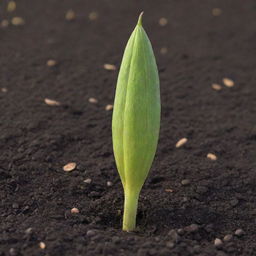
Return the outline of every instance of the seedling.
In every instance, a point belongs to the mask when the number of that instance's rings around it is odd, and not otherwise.
[[[114,106],[112,124],[113,146],[116,163],[123,187],[125,196],[123,222],[123,230],[128,231],[133,231],[136,226],[136,219],[139,195],[153,161],[155,154],[159,135],[160,123],[160,100],[159,77],[155,59],[151,44],[145,31],[142,26],[142,18],[143,12],[139,17],[138,22],[128,41],[123,57],[117,82]]]

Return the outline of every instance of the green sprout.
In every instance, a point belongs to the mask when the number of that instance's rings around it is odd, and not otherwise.
[[[112,123],[113,149],[117,167],[120,176],[124,191],[125,200],[124,205],[123,226],[123,230],[128,231],[133,231],[136,226],[136,219],[139,195],[153,161],[156,151],[159,134],[160,124],[160,113],[161,109],[160,100],[159,77],[155,59],[151,44],[145,31],[142,26],[142,18],[143,12],[139,17],[138,22],[128,41],[123,57],[117,82]]]

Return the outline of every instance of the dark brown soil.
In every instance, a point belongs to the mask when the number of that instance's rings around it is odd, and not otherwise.
[[[6,88],[0,94],[0,256],[22,256],[43,255],[53,256],[74,255],[90,255],[187,256],[191,255],[208,256],[256,256],[256,72],[256,4],[254,0],[171,0],[154,1],[88,0],[20,0],[14,13],[6,13],[7,1],[0,1],[0,18],[10,20],[15,16],[24,17],[24,26],[10,26],[0,29],[0,88]],[[145,11],[144,24],[154,48],[160,72],[162,103],[161,133],[158,150],[151,172],[141,194],[138,217],[138,233],[125,233],[121,231],[121,212],[123,208],[123,192],[114,162],[111,140],[111,111],[106,111],[105,106],[113,102],[117,72],[103,69],[104,62],[119,66],[124,48],[141,9]],[[243,229],[244,234],[229,241],[216,248],[214,240],[233,233],[238,229]],[[74,9],[78,18],[71,23],[64,19],[68,9]],[[76,170],[66,173],[61,168],[69,162],[77,162]],[[223,86],[222,77],[229,77],[235,81],[235,86],[231,88]],[[176,141],[187,136],[188,141],[182,148],[175,148]],[[62,106],[50,106],[44,103],[45,98],[57,100]],[[93,10],[99,14],[97,21],[90,21],[87,17]],[[46,67],[47,59],[55,59],[59,64],[54,67]],[[168,18],[168,24],[162,28],[157,22],[162,17]],[[217,7],[222,9],[221,16],[212,16],[212,9]],[[214,153],[218,158],[215,162],[206,158],[207,153]],[[211,88],[212,83],[222,84],[222,90],[216,91]],[[73,215],[69,212],[72,207],[77,207],[81,212]],[[97,104],[88,103],[90,96],[99,99]],[[182,179],[189,179],[191,183],[183,187],[181,183]],[[168,48],[166,55],[159,52],[163,46]],[[40,249],[39,242],[45,242],[46,249]],[[87,178],[92,180],[91,185],[83,182]],[[106,186],[109,180],[114,186]]]

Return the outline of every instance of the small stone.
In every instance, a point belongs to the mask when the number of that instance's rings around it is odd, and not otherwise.
[[[217,248],[221,248],[223,244],[222,240],[218,238],[217,237],[214,241],[214,246]]]
[[[92,179],[88,178],[86,179],[82,182],[89,184],[92,182]]]
[[[71,211],[72,214],[78,214],[80,212],[78,208],[72,208]]]
[[[187,143],[188,139],[187,141],[187,138],[183,138],[179,140],[176,144],[176,148],[178,148],[182,146]]]
[[[173,189],[165,189],[165,192],[172,193],[174,192]]]
[[[217,91],[221,90],[222,89],[221,85],[214,83],[212,85],[212,89],[216,90]]]
[[[89,100],[89,102],[94,104],[98,103],[98,100],[96,98],[90,97],[92,98],[89,98],[88,102]]]
[[[225,86],[229,87],[233,87],[234,85],[234,81],[232,79],[228,78],[223,78],[223,80],[222,80]]]
[[[97,12],[93,11],[94,12],[90,12],[88,17],[89,19],[89,20],[93,21],[97,20],[99,15],[98,14]]]
[[[71,162],[69,163],[64,166],[63,165],[63,169],[66,173],[67,172],[73,171],[76,167],[76,163],[75,162]]]
[[[165,18],[163,17],[159,19],[159,25],[162,26],[166,26],[168,22],[169,21]]]
[[[112,110],[113,109],[113,105],[109,104],[107,106],[106,104],[105,110],[108,111]]]
[[[19,204],[17,203],[13,203],[12,206],[13,209],[18,209],[19,208]]]
[[[39,246],[42,250],[46,248],[46,244],[44,242],[41,242],[40,241]]]
[[[88,237],[91,237],[96,235],[96,232],[93,230],[88,230],[86,234]]]
[[[5,19],[1,21],[1,27],[4,28],[8,27],[9,25],[9,21]]]
[[[111,181],[107,181],[107,186],[109,187],[113,186],[113,183]]]
[[[11,21],[12,25],[16,26],[20,26],[25,24],[25,22],[23,18],[19,17],[13,17]]]
[[[168,48],[167,47],[163,47],[160,49],[160,53],[163,55],[167,54],[168,50]]]
[[[219,8],[213,8],[212,11],[212,15],[215,16],[220,16],[222,14],[222,10]]]
[[[238,229],[235,231],[235,235],[239,237],[243,236],[245,233],[242,229]]]
[[[8,91],[7,88],[3,87],[2,89],[1,87],[1,92],[6,93]]]
[[[208,153],[207,156],[207,158],[213,161],[216,161],[217,160],[217,156],[216,155],[212,153]]]
[[[11,248],[10,248],[9,252],[10,256],[14,256],[18,255],[17,251],[15,250],[17,249]]]
[[[8,5],[7,6],[7,10],[8,12],[12,12],[15,11],[16,7],[16,5],[15,1],[9,1]]]
[[[179,235],[183,235],[185,233],[184,230],[185,229],[179,228],[177,231],[177,232]]]
[[[109,70],[113,70],[111,71],[116,70],[116,66],[112,64],[104,64],[103,68],[104,66],[104,69]]]
[[[226,242],[230,242],[233,238],[234,237],[230,234],[226,234],[228,235],[225,235],[223,239],[225,243]]]
[[[192,224],[190,225],[186,227],[185,226],[185,231],[192,233],[193,233],[199,230],[199,226],[196,224]]]
[[[65,16],[65,18],[67,21],[71,21],[75,20],[76,16],[75,12],[71,9],[69,10],[68,10]]]
[[[174,248],[175,247],[175,243],[170,241],[168,242],[166,242],[166,247],[170,248]]]
[[[49,67],[53,67],[57,65],[57,61],[53,59],[49,59],[49,61],[48,59],[46,65]]]
[[[61,104],[61,103],[55,100],[49,99],[50,98],[45,98],[44,101],[47,105],[52,106],[60,106]]]
[[[33,230],[30,226],[30,228],[28,228],[25,230],[25,234],[29,235],[30,234],[34,231]]]
[[[189,185],[190,184],[190,180],[188,179],[183,179],[181,182],[182,185],[185,186]]]

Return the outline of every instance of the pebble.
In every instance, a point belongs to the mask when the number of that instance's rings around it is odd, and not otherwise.
[[[183,179],[181,182],[182,185],[185,186],[189,185],[190,184],[190,180],[188,179]]]
[[[234,85],[234,81],[232,79],[228,78],[223,78],[222,80],[224,85],[228,87],[233,87]]]
[[[175,243],[170,241],[168,242],[166,242],[166,247],[170,248],[174,248],[175,247]]]
[[[13,17],[11,21],[12,25],[16,26],[20,26],[25,24],[25,22],[23,18],[19,17]]]
[[[9,25],[9,21],[5,19],[1,21],[1,27],[4,28],[8,27]]]
[[[111,181],[107,181],[107,186],[109,187],[113,186],[113,183]]]
[[[217,156],[216,155],[212,153],[208,153],[207,156],[207,158],[213,161],[216,161],[217,160]]]
[[[116,66],[112,64],[104,64],[104,66],[103,66],[105,70],[113,70],[111,71],[116,70]]]
[[[88,230],[86,234],[88,237],[91,237],[96,235],[96,232],[93,230]]]
[[[237,229],[234,234],[239,237],[243,236],[245,233],[242,229]]]
[[[167,54],[168,50],[168,48],[167,47],[163,47],[160,49],[160,53],[163,55]]]
[[[222,14],[222,10],[219,8],[213,8],[212,11],[212,15],[215,16],[220,16]]]
[[[106,104],[105,110],[108,111],[112,110],[113,109],[113,105],[109,104],[107,106]]]
[[[169,21],[165,18],[163,17],[159,19],[159,25],[162,26],[166,26],[168,22]]]
[[[10,256],[14,256],[18,255],[17,251],[13,248],[10,248],[9,252]]]
[[[18,209],[19,208],[19,204],[17,203],[13,203],[12,206],[13,209]]]
[[[71,211],[72,214],[78,214],[80,212],[78,208],[72,208]]]
[[[176,148],[182,147],[183,145],[187,143],[188,139],[187,141],[187,138],[183,138],[179,140],[176,144]]]
[[[69,10],[68,10],[65,16],[65,18],[67,21],[71,21],[75,20],[76,16],[75,12],[71,9]]]
[[[25,234],[29,235],[30,234],[33,232],[33,228],[29,227],[31,228],[27,228],[25,231]]]
[[[99,16],[97,12],[93,11],[94,12],[90,12],[88,17],[89,19],[89,20],[93,21],[98,19],[98,15]]]
[[[63,165],[63,169],[66,173],[67,172],[73,171],[76,167],[76,163],[75,162],[71,162],[69,163],[64,166]]]
[[[41,249],[45,249],[46,248],[46,244],[43,242],[41,242],[40,241],[39,246]]]
[[[16,5],[15,1],[9,1],[8,5],[7,6],[7,10],[8,12],[12,12],[15,11],[16,7]]]
[[[179,228],[177,231],[177,232],[179,235],[183,235],[185,233],[184,230],[185,229]]]
[[[230,242],[233,238],[234,237],[230,234],[228,234],[224,236],[223,241],[226,242]]]
[[[92,98],[89,98],[88,102],[89,100],[89,102],[94,104],[98,103],[98,100],[96,98],[90,97]]]
[[[52,59],[48,59],[50,60],[47,60],[46,64],[48,67],[52,67],[57,65],[57,61]]]
[[[92,179],[88,178],[86,179],[82,182],[89,184],[92,182]]]
[[[199,226],[196,224],[192,224],[184,228],[185,230],[186,231],[191,233],[195,232],[199,230]]]
[[[218,238],[217,237],[214,241],[214,246],[217,248],[221,248],[223,244],[222,240]]]
[[[55,100],[49,99],[50,98],[45,98],[44,101],[47,105],[52,106],[60,106],[61,104],[61,103]]]
[[[1,92],[6,93],[8,91],[7,88],[3,87],[2,89],[1,87]]]
[[[214,83],[212,85],[212,89],[217,90],[218,91],[222,89],[221,85]]]
[[[175,192],[171,189],[165,189],[165,192],[171,193]]]

